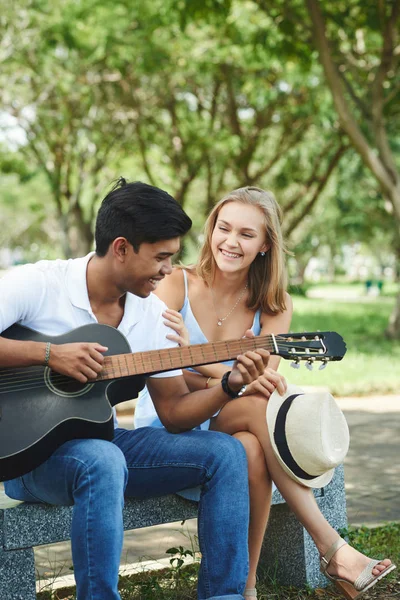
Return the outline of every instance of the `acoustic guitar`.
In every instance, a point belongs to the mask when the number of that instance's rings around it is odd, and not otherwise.
[[[146,376],[154,373],[230,360],[247,351],[263,347],[271,353],[294,361],[295,366],[304,359],[310,367],[315,361],[322,361],[322,367],[330,361],[342,360],[347,348],[340,335],[334,332],[316,332],[296,334],[271,335],[143,352],[132,353],[128,341],[118,330],[108,325],[91,324],[73,330],[65,334],[51,337],[15,324],[1,334],[8,339],[26,340],[59,344],[78,342],[97,342],[108,347],[100,376],[84,384],[53,371],[48,367],[0,368],[0,482],[23,475],[41,464],[61,445],[68,440],[82,438],[96,438],[112,440],[114,428],[112,407],[121,402],[135,397],[145,384]]]

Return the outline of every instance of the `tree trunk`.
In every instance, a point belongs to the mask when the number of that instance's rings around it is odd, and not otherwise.
[[[389,320],[389,324],[385,332],[386,336],[391,339],[400,339],[400,290],[397,296],[396,303]]]
[[[59,214],[59,220],[62,238],[61,243],[62,248],[65,259],[71,258],[73,255],[70,243],[69,234],[69,220],[68,215]]]
[[[389,320],[388,328],[385,330],[385,334],[388,338],[393,339],[400,339],[400,280],[399,276],[400,262],[400,231],[398,231],[396,237],[396,253],[395,276],[395,280],[399,288],[397,299]]]
[[[72,256],[80,256],[85,255],[93,249],[93,241],[94,237],[91,224],[84,221],[83,218],[82,211],[79,205],[76,205],[70,212],[72,219],[69,230],[69,238]]]
[[[391,15],[382,31],[383,47],[383,56],[377,70],[379,76],[374,83],[373,125],[375,148],[370,144],[364,135],[346,97],[342,81],[339,76],[337,66],[334,62],[326,31],[326,24],[318,0],[305,0],[312,25],[314,42],[319,54],[319,59],[324,71],[326,80],[331,92],[334,104],[339,117],[342,128],[347,134],[353,146],[359,154],[365,164],[379,183],[383,193],[393,206],[393,215],[400,229],[400,173],[396,168],[396,164],[388,142],[382,112],[382,85],[394,55],[396,35],[396,27],[399,11],[398,4],[394,3]],[[400,295],[390,319],[387,333],[390,337],[400,339]]]

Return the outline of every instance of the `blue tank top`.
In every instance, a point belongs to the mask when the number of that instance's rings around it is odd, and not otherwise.
[[[146,386],[142,391],[139,396],[135,410],[134,423],[135,428],[147,426],[159,427],[163,426],[157,414],[150,395]],[[185,293],[183,306],[179,312],[182,314],[184,321],[189,333],[191,344],[196,344],[209,343],[194,315],[190,303],[188,295],[188,283],[186,271],[183,268],[184,287]],[[255,314],[251,329],[256,336],[260,335],[261,327],[260,320],[261,310],[258,310]],[[209,429],[210,423],[209,419],[197,427],[197,429]],[[224,364],[231,366],[234,361],[225,361]]]

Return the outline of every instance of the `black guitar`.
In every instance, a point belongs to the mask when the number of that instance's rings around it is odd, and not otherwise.
[[[93,438],[112,440],[114,427],[112,406],[135,397],[145,384],[146,375],[180,368],[191,367],[234,359],[238,354],[262,347],[286,359],[293,359],[296,363],[305,359],[310,365],[315,361],[341,360],[346,351],[346,346],[341,336],[334,332],[320,332],[263,336],[144,352],[131,353],[128,341],[117,329],[106,325],[90,324],[79,328],[61,336],[49,337],[16,324],[1,334],[7,338],[61,344],[75,342],[97,342],[108,347],[101,374],[96,379],[84,384],[55,372],[47,367],[7,368],[0,369],[0,481],[11,479],[24,474],[41,464],[61,445],[70,439]]]

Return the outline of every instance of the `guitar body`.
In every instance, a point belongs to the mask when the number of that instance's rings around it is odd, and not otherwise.
[[[0,368],[0,481],[7,480],[23,475],[41,464],[60,446],[68,440],[82,438],[95,438],[112,440],[114,428],[112,407],[118,403],[135,397],[145,384],[145,376],[126,377],[122,379],[101,381],[84,384],[58,374],[45,367],[31,367],[27,368]],[[131,349],[125,337],[117,330],[107,325],[91,324],[79,328],[60,336],[46,336],[16,324],[1,334],[8,339],[26,340],[59,344],[78,342],[97,342],[108,347],[107,355],[131,353]]]

